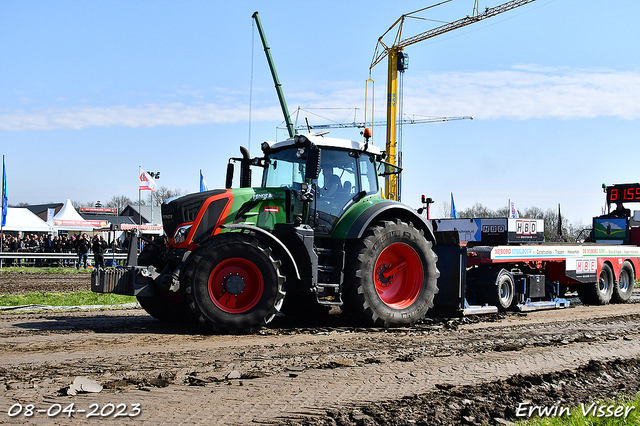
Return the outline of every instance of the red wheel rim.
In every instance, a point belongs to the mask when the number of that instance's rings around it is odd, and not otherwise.
[[[234,314],[246,312],[255,306],[262,296],[264,288],[264,281],[261,272],[254,263],[246,259],[240,258],[231,258],[223,261],[217,265],[210,274],[208,286],[210,296],[215,305],[225,312]]]
[[[424,275],[422,263],[419,256],[414,249],[403,243],[394,243],[385,248],[379,256],[376,262],[375,269],[375,278],[374,278],[376,290],[381,300],[388,306],[395,309],[400,309],[405,308],[413,304],[417,299],[421,289]]]

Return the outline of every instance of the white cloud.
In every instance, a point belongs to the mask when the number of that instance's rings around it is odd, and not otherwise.
[[[632,120],[640,117],[640,72],[600,69],[590,70],[542,67],[534,65],[519,65],[507,70],[480,72],[450,72],[434,74],[416,74],[405,78],[405,112],[431,116],[456,115],[471,115],[476,119],[522,119],[541,118],[574,119],[608,116]],[[231,94],[223,102],[192,105],[181,103],[168,103],[133,106],[122,105],[102,107],[86,106],[25,110],[0,110],[0,129],[12,131],[66,129],[120,126],[130,127],[183,126],[195,124],[234,123],[249,119],[248,106],[242,104],[241,94]],[[364,101],[363,91],[358,83],[338,82],[331,84],[324,82],[319,87],[293,94],[294,104],[303,105],[307,108],[343,108],[356,106],[362,108]],[[258,121],[268,120],[282,121],[280,107],[273,105],[268,107],[253,106],[252,119]],[[346,114],[344,110],[335,112],[335,119],[328,110],[325,116],[338,120]],[[380,102],[381,95],[378,89],[378,105],[385,105]]]
[[[0,129],[13,131],[30,130],[77,129],[91,127],[110,127],[114,126],[137,127],[152,127],[160,125],[181,126],[197,124],[230,123],[246,120],[248,116],[248,107],[227,107],[215,104],[208,104],[196,106],[185,105],[181,103],[170,103],[168,104],[154,104],[132,107],[128,106],[94,107],[88,106],[68,108],[51,108],[44,110],[36,110],[28,112],[23,110],[0,114]],[[258,120],[274,120],[281,116],[280,110],[275,107],[253,109],[252,116]]]
[[[619,72],[608,70],[577,70],[519,67],[512,70],[485,72],[447,73],[432,75],[405,86],[405,110],[427,115],[472,115],[477,119],[520,119],[543,118],[569,119],[590,118],[602,116],[613,116],[625,119],[640,119],[640,72]]]

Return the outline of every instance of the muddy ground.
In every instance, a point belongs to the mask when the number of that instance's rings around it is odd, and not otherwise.
[[[90,273],[46,274],[27,272],[22,273],[16,272],[4,272],[0,274],[0,295],[5,294],[19,294],[32,293],[63,292],[90,291]]]
[[[587,307],[575,302],[568,309],[517,314],[513,313],[461,318],[430,318],[413,328],[391,330],[354,328],[338,317],[298,328],[284,317],[276,318],[270,327],[250,336],[219,336],[203,334],[193,326],[169,326],[153,319],[140,309],[67,312],[0,313],[0,424],[79,424],[98,418],[122,424],[137,423],[172,424],[453,425],[507,424],[515,419],[518,408],[537,406],[572,406],[640,391],[640,304],[635,296],[632,304]],[[0,274],[0,294],[14,292],[88,290],[90,276],[5,274]],[[93,380],[104,388],[99,392],[68,395],[69,387],[77,376]],[[24,415],[32,404],[31,416]]]

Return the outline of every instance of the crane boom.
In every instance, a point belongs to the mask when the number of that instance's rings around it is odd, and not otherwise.
[[[272,76],[277,94],[281,107],[283,113],[289,136],[290,137],[295,137],[295,132],[294,127],[292,122],[281,85],[276,71],[275,66],[261,23],[257,10],[252,16],[256,23],[259,34],[260,35],[264,50]]]
[[[535,1],[536,0],[512,0],[492,8],[486,8],[484,13],[477,14],[477,0],[472,15],[440,26],[411,37],[403,39],[402,34],[405,19],[417,13],[449,1],[445,0],[435,5],[403,15],[378,39],[370,69],[370,74],[372,68],[386,57],[388,58],[387,102],[387,124],[386,139],[386,149],[388,162],[393,165],[398,165],[398,158],[402,158],[397,148],[396,130],[398,103],[403,101],[397,97],[398,89],[398,73],[406,70],[408,63],[408,57],[402,52],[405,47],[436,36],[483,20]],[[385,179],[385,197],[394,200],[400,200],[400,175],[387,175]],[[382,40],[395,26],[399,27],[392,46],[385,44]]]
[[[465,26],[478,22],[532,2],[536,0],[513,0],[492,8],[486,8],[484,13],[466,17],[443,25],[432,29],[411,37],[398,41],[398,37],[396,37],[396,42],[391,48],[385,45],[380,38],[376,47],[376,51],[370,69],[383,60],[393,48],[400,50],[408,46]],[[402,16],[394,25],[402,24],[405,18],[425,9],[421,9]],[[383,46],[382,52],[378,52],[378,46]],[[399,36],[401,36],[402,27],[399,28]]]
[[[357,122],[355,121],[350,123],[336,123],[316,125],[310,125],[309,127],[314,130],[323,129],[350,128],[364,128],[371,125],[376,126],[386,126],[386,121],[366,122]],[[470,116],[460,116],[458,117],[435,117],[424,119],[420,119],[406,118],[402,120],[398,120],[398,124],[417,124],[432,123],[470,119],[474,119]],[[294,128],[297,130],[307,130],[307,125],[301,125]]]

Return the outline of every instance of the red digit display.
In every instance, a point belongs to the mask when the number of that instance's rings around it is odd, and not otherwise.
[[[607,199],[608,203],[629,202],[640,202],[640,182],[635,184],[630,184],[616,185],[607,187]]]

